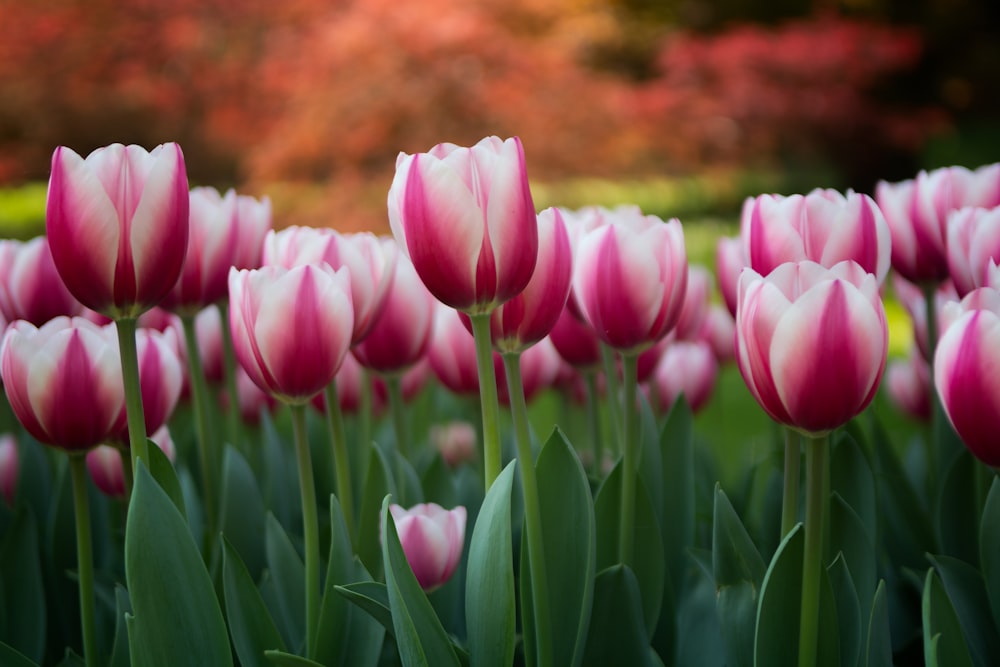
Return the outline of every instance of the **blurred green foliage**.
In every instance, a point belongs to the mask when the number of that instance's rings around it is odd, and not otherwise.
[[[20,187],[12,188],[0,188],[0,237],[24,240],[44,234],[45,228],[45,221],[46,183],[31,183]]]

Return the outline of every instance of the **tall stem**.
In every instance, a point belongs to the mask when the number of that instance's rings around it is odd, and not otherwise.
[[[594,471],[599,475],[602,469],[603,459],[603,439],[600,429],[600,423],[598,399],[597,384],[596,380],[597,374],[595,370],[586,370],[584,374],[587,393],[586,397],[588,417],[594,461],[593,466]]]
[[[622,475],[621,518],[619,540],[619,561],[623,564],[632,565],[634,537],[635,505],[638,457],[640,445],[637,435],[638,417],[636,406],[637,376],[637,368],[638,356],[633,353],[622,353],[624,407],[622,411],[623,428],[622,433],[622,448],[624,453]]]
[[[360,388],[358,441],[366,448],[372,441],[372,428],[374,407],[373,404],[373,374],[366,368],[362,368],[361,373]]]
[[[353,544],[357,544],[354,526],[353,493],[349,457],[346,440],[346,431],[337,391],[336,380],[332,380],[325,389],[326,412],[326,424],[333,454],[338,499],[344,515],[345,523]]]
[[[72,453],[69,457],[76,527],[78,572],[81,620],[85,663],[87,667],[95,667],[97,663],[97,637],[95,615],[96,615],[90,514],[87,490],[87,479],[86,456],[81,453]]]
[[[388,395],[396,439],[398,453],[404,457],[409,456],[409,435],[406,423],[405,403],[403,396],[400,375],[394,374],[385,376],[385,380],[388,391]]]
[[[222,333],[222,346],[224,369],[224,380],[227,393],[229,397],[229,403],[226,415],[227,423],[227,440],[233,445],[238,447],[241,442],[241,426],[239,412],[239,399],[236,381],[236,363],[231,331],[228,323],[229,319],[229,305],[227,299],[216,304],[220,314]]]
[[[214,545],[217,520],[217,499],[215,493],[215,482],[217,478],[216,463],[216,452],[213,451],[210,436],[210,426],[208,420],[210,398],[197,340],[193,315],[185,315],[181,317],[186,344],[189,376],[195,416],[196,440],[198,449],[201,471],[209,546]],[[211,547],[207,553],[212,553]]]
[[[802,572],[802,585],[799,636],[799,667],[814,667],[818,650],[818,636],[820,593],[820,577],[823,564],[823,544],[826,520],[825,514],[828,479],[826,472],[829,458],[829,439],[827,435],[816,437],[805,443],[807,468],[805,538]]]
[[[480,397],[483,425],[484,455],[484,488],[488,491],[501,469],[498,396],[495,373],[493,362],[489,313],[470,314],[476,348]]]
[[[306,646],[307,657],[311,658],[315,655],[316,645],[316,634],[319,616],[320,590],[320,565],[319,534],[316,499],[311,458],[306,430],[306,414],[304,405],[291,405],[291,410],[300,484],[305,555]]]
[[[800,481],[801,453],[801,437],[799,433],[785,426],[784,459],[784,478],[781,523],[781,538],[787,535],[795,525],[798,511],[798,501]]]
[[[133,317],[115,320],[121,360],[131,458],[133,472],[137,471],[137,461],[141,458],[148,464],[148,449],[139,375],[136,338],[136,321]]]
[[[605,377],[608,400],[609,412],[613,429],[613,436],[610,440],[616,447],[620,444],[622,437],[621,405],[619,399],[618,373],[616,367],[614,349],[602,342],[600,346],[602,362]]]
[[[553,655],[550,612],[541,521],[541,514],[534,460],[531,447],[528,417],[520,369],[520,353],[503,354],[503,359],[513,421],[515,429],[517,452],[522,481],[522,488],[525,512],[524,521],[527,532],[529,565],[531,572],[530,578],[534,611],[537,663],[541,667],[545,667],[552,664]]]
[[[131,496],[134,480],[133,470],[132,470],[129,459],[130,453],[123,447],[116,447],[121,460],[123,475],[123,479],[125,486],[125,499],[126,507]]]
[[[938,466],[945,465],[945,461],[939,461],[941,454],[941,447],[938,441],[940,430],[943,424],[944,417],[943,408],[935,390],[933,357],[936,349],[939,335],[938,328],[936,294],[936,285],[923,285],[922,289],[925,302],[925,309],[927,321],[927,336],[930,358],[928,362],[930,373],[931,426],[930,437],[926,438],[925,450],[928,490],[933,498],[936,494]]]

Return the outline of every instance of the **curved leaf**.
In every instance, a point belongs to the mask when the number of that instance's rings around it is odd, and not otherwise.
[[[237,654],[243,667],[265,667],[268,663],[264,656],[265,651],[275,649],[285,650],[285,645],[246,566],[229,540],[223,537],[223,584],[227,617],[231,635]]]
[[[3,609],[0,617],[6,621],[0,629],[0,640],[31,659],[40,662],[44,659],[46,638],[46,599],[42,576],[36,521],[28,507],[23,505],[8,528],[0,552],[0,605]]]
[[[299,651],[305,644],[305,573],[303,561],[280,524],[273,515],[268,514],[265,521],[265,547],[270,577],[263,583],[261,593],[271,612],[271,616],[275,620],[285,642],[294,651]]]
[[[926,576],[922,601],[922,608],[924,655],[928,667],[943,665],[949,667],[972,667],[973,663],[961,629],[960,623],[953,607],[935,570],[931,567]]]
[[[258,580],[265,566],[266,561],[264,543],[260,538],[265,529],[265,511],[263,499],[254,473],[246,459],[232,445],[227,445],[223,456],[222,487],[219,512],[220,520],[220,529],[239,555],[244,563],[252,580]]]
[[[601,667],[609,665],[626,665],[638,667],[652,664],[648,635],[645,630],[644,615],[638,581],[628,566],[617,564],[598,573],[595,579],[594,606],[583,665]]]
[[[867,667],[893,667],[893,658],[887,595],[885,581],[881,580],[877,588],[873,602],[868,626],[866,648],[866,660],[863,664]]]
[[[1000,640],[994,625],[983,578],[977,570],[963,561],[943,555],[927,556],[940,576],[941,582],[959,621],[974,663],[980,667],[988,667],[993,664],[1000,653]]]

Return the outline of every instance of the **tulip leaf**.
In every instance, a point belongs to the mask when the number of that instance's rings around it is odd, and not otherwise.
[[[264,667],[268,664],[264,657],[264,651],[272,649],[284,649],[285,645],[249,572],[236,550],[228,539],[223,537],[223,584],[227,618],[234,646],[241,664],[245,667]]]
[[[276,428],[272,417],[267,410],[261,410],[261,429],[262,457],[264,462],[263,471],[262,490],[266,506],[282,525],[290,525],[293,514],[298,505],[293,493],[298,479],[297,470],[293,473],[293,467],[288,461],[296,458],[289,453]]]
[[[836,491],[831,499],[830,514],[830,540],[832,553],[842,553],[851,577],[861,609],[870,609],[877,581],[877,566],[874,545],[869,541],[868,532],[862,520]]]
[[[87,667],[82,657],[75,653],[72,649],[67,647],[65,651],[63,659],[55,667]]]
[[[639,583],[647,632],[651,635],[656,626],[662,604],[665,577],[664,564],[664,550],[657,519],[641,476],[636,476],[635,507],[632,560],[629,566]],[[618,545],[620,509],[624,469],[621,459],[599,489],[594,502],[597,531],[597,568],[604,569],[619,562]]]
[[[593,612],[583,662],[585,666],[602,667],[609,665],[627,665],[639,667],[653,664],[644,615],[638,580],[627,565],[616,564],[597,573],[595,580]]]
[[[265,532],[265,512],[263,500],[252,469],[244,457],[232,445],[227,445],[223,457],[222,486],[219,511],[221,531],[244,563],[252,580],[258,580],[266,562],[264,545],[260,537]]]
[[[430,464],[424,472],[421,481],[424,495],[426,502],[432,502],[445,507],[453,507],[462,503],[458,502],[455,478],[440,454],[434,454]]]
[[[173,465],[157,444],[151,440],[147,440],[149,460],[149,471],[153,477],[176,507],[182,517],[186,519],[186,509],[182,489]]]
[[[365,611],[374,619],[381,623],[390,636],[394,637],[394,630],[391,611],[389,605],[388,592],[384,583],[369,581],[362,581],[357,583],[335,586],[335,590],[341,595]]]
[[[46,600],[41,568],[41,559],[36,521],[27,505],[22,505],[6,533],[0,549],[0,605],[3,609],[0,616],[5,622],[0,628],[0,640],[34,661],[40,662],[44,659],[46,638]]]
[[[396,502],[404,507],[410,507],[424,502],[423,492],[419,477],[410,461],[395,451],[391,451],[387,454],[394,463],[394,478],[396,490],[399,496]]]
[[[132,663],[136,667],[189,664],[221,666],[233,665],[228,633],[211,580],[184,519],[168,496],[153,479],[145,465],[140,465],[136,473],[135,484],[126,522],[125,553],[126,578],[134,614],[134,621],[129,633],[134,658],[136,646],[142,646],[142,661]]]
[[[131,614],[132,610],[127,591],[122,585],[116,583],[115,590],[116,611],[115,616],[116,620],[114,641],[108,667],[129,667],[128,636],[125,620],[126,614]]]
[[[841,667],[857,667],[860,663],[862,628],[861,607],[855,585],[842,551],[837,556],[827,570],[835,602],[840,640]]]
[[[363,489],[358,526],[358,546],[357,553],[366,568],[377,580],[383,571],[382,555],[380,543],[379,518],[383,498],[387,495],[395,495],[395,488],[385,457],[377,445],[369,448],[369,462],[367,468],[367,477]]]
[[[349,620],[348,641],[340,663],[327,663],[348,665],[360,667],[374,667],[378,664],[383,651],[387,629],[380,621],[361,608],[351,605]],[[355,570],[354,579],[358,584],[381,586],[383,599],[388,610],[387,592],[384,585],[373,582],[370,575],[356,556],[353,560]]]
[[[986,667],[995,663],[995,657],[1000,655],[1000,638],[993,623],[989,600],[982,575],[970,565],[960,560],[944,555],[928,556],[938,575],[955,612],[968,645],[974,664],[980,667]]]
[[[397,645],[404,667],[432,666],[441,667],[460,664],[452,645],[432,606],[417,581],[403,551],[396,531],[395,522],[389,511],[390,497],[386,496],[383,501],[380,519],[382,542],[382,556],[385,569],[386,584]]]
[[[804,536],[804,528],[800,523],[784,537],[765,575],[760,594],[754,649],[755,664],[776,667],[794,666],[798,664],[798,629],[800,622]],[[818,646],[816,651],[817,667],[838,667],[841,663],[837,608],[831,584],[825,568],[820,568],[820,589]]]
[[[893,663],[892,641],[891,640],[888,602],[885,581],[880,580],[874,596],[867,632],[866,655],[865,667],[892,667]]]
[[[978,544],[979,508],[975,479],[978,463],[963,446],[947,468],[943,478],[937,504],[936,524],[942,550],[949,555],[959,558],[974,565],[978,564],[979,552]]]
[[[26,657],[19,651],[5,643],[0,642],[0,663],[6,667],[38,667],[38,664]]]
[[[980,559],[982,574],[986,584],[986,589],[992,611],[991,615],[998,630],[1000,630],[1000,478],[994,477],[983,510],[979,532],[980,536]]]
[[[267,661],[274,665],[281,667],[324,667],[322,664],[297,655],[291,654],[277,650],[269,650],[264,653]]]
[[[477,665],[495,665],[502,667],[512,664],[515,645],[515,597],[511,527],[511,493],[515,464],[512,460],[495,480],[485,497],[473,530],[468,555],[465,607],[468,630],[468,643],[470,654]]]
[[[640,463],[638,469],[639,474],[642,478],[658,522],[662,525],[664,518],[664,494],[667,490],[664,483],[662,454],[659,446],[660,434],[651,406],[643,393],[639,392],[637,398],[639,409],[638,434],[640,441]]]
[[[270,578],[263,587],[262,594],[270,609],[271,615],[276,621],[286,646],[297,652],[305,645],[305,572],[303,562],[284,530],[272,514],[268,514],[265,523],[265,546]]]
[[[943,665],[950,667],[972,667],[973,663],[957,615],[935,570],[931,567],[926,576],[922,600],[922,625],[925,661],[928,666]]]
[[[674,591],[680,592],[689,566],[688,552],[694,543],[694,487],[695,471],[694,462],[693,413],[683,394],[675,401],[662,430],[659,443],[662,456],[663,518],[660,525],[665,551],[666,566]]]
[[[877,511],[875,482],[871,467],[864,452],[855,439],[844,429],[831,453],[830,467],[831,471],[831,488],[834,493],[838,493],[857,515],[865,529],[869,544],[876,544]],[[848,558],[848,565],[857,578],[854,566]]]

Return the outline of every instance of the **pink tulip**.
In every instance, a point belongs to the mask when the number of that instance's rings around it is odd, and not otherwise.
[[[255,269],[261,267],[263,245],[266,234],[272,229],[272,208],[270,199],[266,196],[258,199],[248,195],[237,195],[237,225],[238,229],[234,265],[238,269]]]
[[[735,337],[735,321],[726,309],[717,305],[711,305],[707,312],[697,339],[708,344],[713,351],[717,362],[721,365],[732,361],[735,357],[734,341]]]
[[[368,380],[364,373],[364,369],[351,354],[347,354],[344,359],[334,379],[336,385],[338,402],[341,412],[347,414],[357,414],[361,411],[362,403],[363,382]],[[386,406],[387,396],[386,385],[372,382],[372,411],[377,415],[381,413]],[[322,414],[326,414],[326,393],[319,393],[311,401],[311,405]]]
[[[892,276],[892,285],[894,293],[910,316],[913,328],[915,342],[924,358],[929,361],[933,358],[933,352],[930,348],[926,300],[921,289],[894,272]],[[947,279],[935,289],[935,306],[937,330],[940,336],[944,323],[941,316],[945,312],[948,303],[955,302],[959,300],[953,284]]]
[[[235,375],[238,406],[242,420],[248,424],[254,425],[259,424],[262,410],[273,413],[279,404],[272,396],[259,388],[240,365],[237,365]],[[224,391],[221,396],[222,407],[229,410],[230,398]]]
[[[180,346],[175,328],[160,332],[150,329],[139,328],[136,332],[137,355],[139,367],[139,376],[146,433],[154,433],[164,425],[173,413],[180,396],[184,377],[184,370],[179,354]],[[123,409],[118,427],[112,437],[124,443],[128,443],[128,432],[125,413]]]
[[[963,297],[976,288],[986,286],[1000,287],[1000,272],[995,272],[996,264],[1000,259],[1000,207],[989,209],[974,207],[966,207],[950,214],[947,225],[947,253],[950,276],[959,296]]]
[[[87,468],[96,487],[107,496],[114,498],[123,498],[126,494],[126,489],[121,450],[109,445],[100,445],[87,452],[86,459]],[[171,462],[176,460],[176,451],[168,430],[166,426],[162,426],[150,436],[151,440],[157,444]]]
[[[139,146],[115,144],[93,151],[85,160],[66,146],[57,148],[53,156],[48,192],[46,217],[49,242],[56,267],[71,293],[86,306],[110,317],[134,317],[159,303],[176,283],[184,263],[189,231],[189,194],[183,157],[178,144],[162,144],[149,153]]]
[[[717,242],[715,255],[716,267],[716,272],[722,297],[731,315],[735,317],[738,297],[738,284],[740,272],[748,265],[742,237],[720,237]],[[752,206],[754,199],[747,199],[747,204]]]
[[[352,349],[352,353],[363,366],[381,373],[399,372],[414,365],[425,356],[433,334],[434,316],[437,302],[424,286],[409,259],[402,255],[397,255],[395,275],[387,294],[383,310],[366,337]]]
[[[229,275],[230,327],[236,357],[253,381],[263,390],[284,402],[304,403],[321,391],[332,381],[349,347],[353,328],[353,312],[348,272],[342,269],[335,272],[327,266],[306,265],[290,269],[272,266],[256,270],[231,270]]]
[[[698,412],[706,405],[712,394],[718,374],[718,363],[710,346],[702,342],[675,341],[669,344],[655,369],[649,384],[651,397],[656,399],[655,408],[664,413],[669,411],[679,396],[683,394],[694,412]]]
[[[113,326],[101,327],[81,318],[58,317],[38,328],[24,321],[15,322],[8,329],[4,338],[0,371],[14,413],[31,435],[41,442],[72,451],[87,449],[107,439],[118,423],[124,407],[124,395],[118,349]]]
[[[435,297],[451,307],[471,313],[487,312],[512,298],[525,288],[534,270],[538,249],[537,220],[528,182],[521,140],[487,137],[471,148],[439,143],[427,153],[411,155],[401,153],[397,159],[395,176],[388,195],[388,212],[393,235],[412,261],[423,282]]]
[[[713,276],[707,268],[699,265],[690,265],[688,271],[687,286],[683,306],[679,315],[677,324],[672,334],[676,339],[687,340],[693,340],[697,338],[709,307],[710,299],[713,288]]]
[[[550,332],[549,337],[560,356],[569,364],[579,369],[593,369],[598,367],[601,363],[600,342],[588,323],[579,320],[573,315],[567,301],[567,306],[563,311]]]
[[[559,209],[569,237],[573,255],[576,256],[580,241],[586,234],[594,230],[607,225],[617,216],[635,213],[641,216],[641,212],[637,206],[624,206],[613,209],[600,206],[588,206],[577,210],[565,209]],[[584,321],[585,317],[579,305],[577,296],[571,282],[570,292],[566,307],[577,319]]]
[[[737,322],[737,361],[745,382],[760,405],[774,420],[811,434],[825,433],[840,426],[861,412],[874,397],[886,363],[888,329],[876,278],[851,260],[827,268],[810,261],[783,264],[765,278],[748,268],[741,277]]]
[[[192,315],[198,311],[215,303],[227,295],[229,269],[236,263],[239,237],[237,194],[231,189],[223,195],[213,188],[207,187],[192,188],[189,195],[190,213],[189,238],[185,260],[179,279],[160,304],[162,308],[184,315]]]
[[[435,375],[443,385],[453,392],[462,395],[479,395],[479,383],[476,352],[474,339],[462,322],[457,312],[442,304],[438,304],[435,316],[434,335],[428,350],[428,360]]]
[[[666,223],[654,216],[645,216],[631,210],[619,214],[611,223],[587,233],[580,241],[575,260],[573,286],[580,308],[599,338],[612,347],[625,351],[640,351],[653,345],[675,326],[683,306],[686,291],[688,269],[681,224],[675,218]]]
[[[39,326],[58,316],[76,316],[82,314],[84,307],[69,291],[57,271],[53,261],[48,241],[45,237],[38,237],[24,243],[10,240],[0,241],[0,293],[0,308],[8,321],[22,319]]]
[[[12,434],[2,434],[0,438],[0,495],[9,506],[13,507],[16,499],[20,470],[20,459],[17,441]]]
[[[810,260],[828,267],[846,260],[854,260],[882,284],[890,266],[891,236],[889,227],[882,213],[869,196],[849,191],[844,196],[835,190],[817,189],[804,196],[759,195],[752,206],[744,207],[741,230],[749,266],[764,277],[782,263]]]
[[[473,461],[476,455],[477,447],[477,435],[475,427],[471,423],[464,421],[455,421],[442,424],[437,424],[430,426],[429,439],[434,448],[438,451],[448,467],[454,469],[464,463]]]
[[[223,324],[219,309],[214,306],[209,306],[197,313],[194,324],[196,340],[205,378],[210,383],[220,383],[224,380]],[[183,343],[183,329],[178,329],[180,339]]]
[[[638,355],[637,362],[637,382],[643,383],[649,380],[668,346],[674,338],[673,332],[671,334],[661,339],[655,344]],[[617,372],[617,376],[621,379],[621,368],[619,362]]]
[[[432,591],[447,582],[459,564],[464,546],[464,538],[467,516],[466,508],[460,506],[448,511],[435,503],[417,504],[408,510],[398,505],[390,504],[390,509],[404,554],[420,586],[426,591]]]
[[[891,400],[902,413],[925,423],[930,420],[932,407],[931,400],[931,383],[930,368],[926,360],[915,351],[905,359],[896,359],[888,363],[884,381],[887,392]]]

